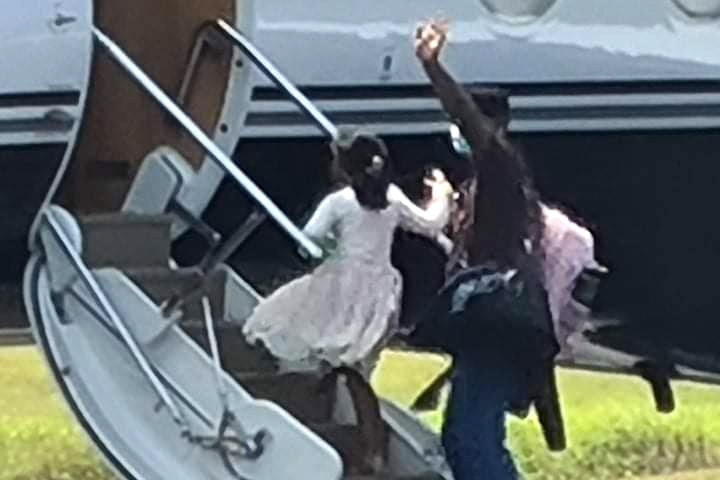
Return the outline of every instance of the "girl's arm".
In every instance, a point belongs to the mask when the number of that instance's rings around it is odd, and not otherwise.
[[[341,198],[341,192],[336,192],[326,196],[317,207],[303,229],[303,233],[323,246],[328,244],[328,241],[333,235],[340,217],[339,210]],[[300,249],[301,255],[305,257],[303,249]]]
[[[388,198],[390,202],[398,208],[400,217],[399,222],[400,227],[404,229],[433,239],[437,239],[448,222],[450,210],[450,195],[441,195],[432,199],[429,203],[427,208],[423,209],[414,203],[404,194],[400,188],[394,185],[390,185],[388,192]]]
[[[314,239],[321,241],[328,237],[334,230],[340,217],[339,213],[343,190],[327,195],[320,203],[315,210],[311,217],[303,228],[303,233]]]

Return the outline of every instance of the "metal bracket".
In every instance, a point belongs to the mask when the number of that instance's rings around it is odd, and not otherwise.
[[[221,456],[226,469],[237,479],[246,480],[236,469],[232,462],[232,458],[251,460],[258,460],[264,452],[267,443],[271,437],[269,432],[264,428],[253,434],[248,434],[229,407],[227,389],[224,381],[220,355],[212,315],[211,305],[208,296],[202,298],[203,313],[214,369],[216,385],[222,408],[222,412],[217,429],[217,435],[212,437],[195,437],[191,440],[207,449],[217,450]],[[235,434],[227,434],[229,429],[234,430]]]
[[[177,97],[178,106],[185,107],[188,99],[189,94],[201,56],[207,46],[215,50],[221,51],[225,51],[229,46],[227,42],[223,42],[217,30],[213,28],[214,22],[207,22],[201,26],[196,35],[191,52],[185,67],[184,74]]]
[[[222,236],[205,222],[195,216],[177,201],[172,200],[168,210],[176,215],[180,220],[184,222],[194,231],[203,237],[211,249],[217,248],[218,244],[222,241]]]
[[[267,214],[255,208],[248,217],[223,245],[217,244],[215,249],[211,249],[205,258],[201,263],[201,269],[205,272],[213,271],[217,266],[227,260],[257,229],[267,218]]]
[[[205,294],[211,276],[217,272],[216,268],[228,258],[262,223],[267,218],[267,214],[258,210],[254,210],[237,230],[224,244],[216,243],[200,263],[200,268],[202,272],[203,276],[201,280],[182,291],[179,291],[174,294],[163,303],[162,308],[165,317],[169,317],[191,301]]]

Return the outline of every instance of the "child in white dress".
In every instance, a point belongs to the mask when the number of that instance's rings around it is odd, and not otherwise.
[[[418,207],[396,186],[390,182],[390,168],[387,148],[381,140],[369,134],[355,133],[337,142],[334,149],[337,165],[348,186],[326,196],[321,202],[305,227],[303,232],[323,245],[328,238],[334,238],[335,249],[313,272],[284,285],[259,304],[244,326],[243,331],[249,343],[261,342],[285,370],[316,370],[328,367],[361,374],[347,382],[354,400],[358,421],[370,437],[378,435],[379,408],[367,382],[370,371],[386,341],[396,332],[401,297],[402,279],[391,263],[391,249],[395,231],[398,227],[438,239],[449,218],[452,189],[441,172],[435,171],[435,179],[426,180],[433,193],[426,209]],[[374,469],[378,469],[382,461],[377,451],[371,461]]]
[[[398,227],[437,239],[448,221],[452,189],[442,176],[431,182],[433,196],[426,209],[422,209],[409,200],[401,190],[389,181],[389,161],[386,148],[382,141],[368,134],[354,134],[349,144],[338,148],[338,158],[341,171],[347,175],[350,185],[326,196],[321,202],[305,227],[303,232],[322,244],[329,237],[335,237],[336,247],[331,255],[313,272],[283,286],[259,304],[244,326],[244,333],[251,344],[259,340],[277,358],[286,362],[326,363],[332,366],[359,366],[375,353],[396,327],[402,282],[400,275],[389,261],[394,231]]]

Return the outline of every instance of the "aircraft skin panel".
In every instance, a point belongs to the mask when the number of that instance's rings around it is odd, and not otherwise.
[[[90,27],[92,20],[92,2],[88,0],[41,0],[30,2],[13,2],[4,9],[0,21],[0,116],[0,145],[32,145],[70,142],[75,138],[76,125],[81,119],[84,94],[87,88],[89,65],[91,57]]]
[[[427,83],[411,49],[411,35],[417,23],[439,12],[452,21],[451,44],[446,57],[447,64],[462,81],[497,83],[536,83],[618,81],[716,80],[720,71],[720,51],[707,47],[720,42],[720,31],[715,20],[700,21],[687,15],[671,1],[643,0],[586,0],[579,6],[575,0],[556,0],[546,13],[533,21],[522,23],[505,21],[483,6],[483,0],[459,0],[441,2],[430,0],[383,2],[383,8],[369,8],[366,2],[355,0],[344,2],[341,9],[331,0],[317,0],[309,10],[304,0],[267,0],[256,4],[255,39],[279,67],[290,73],[293,81],[300,85],[371,85],[375,84],[400,85]],[[301,55],[287,45],[306,45],[308,50]],[[384,68],[386,55],[392,57],[391,68]],[[258,77],[257,84],[268,85],[267,81]]]
[[[82,90],[86,82],[86,73],[90,59],[87,44],[92,17],[91,5],[85,0],[40,0],[29,2],[12,2],[3,8],[3,14],[0,19],[0,94],[76,90]]]
[[[55,193],[61,174],[67,166],[83,115],[92,53],[91,25],[93,16],[93,2],[89,0],[35,0],[6,2],[0,20],[0,172],[0,189],[3,193],[0,211],[6,225],[0,237],[0,257],[10,260],[0,279],[17,281],[27,258],[27,240],[33,217],[45,200]]]
[[[650,130],[720,128],[720,105],[714,97],[718,90],[716,81],[720,72],[720,51],[706,47],[720,40],[717,16],[693,17],[677,5],[691,0],[660,1],[588,0],[580,6],[573,0],[521,0],[503,3],[496,0],[455,0],[449,3],[430,0],[383,2],[383,8],[369,9],[364,1],[346,1],[341,9],[329,0],[320,0],[309,10],[303,0],[268,0],[256,3],[253,38],[271,60],[314,101],[325,102],[321,107],[336,124],[365,125],[372,131],[398,135],[420,135],[447,130],[446,118],[434,99],[426,77],[414,55],[411,37],[417,23],[439,12],[452,21],[451,39],[444,60],[458,81],[470,84],[499,85],[510,88],[514,119],[511,130],[524,132]],[[253,97],[242,138],[319,137],[317,129],[289,102],[276,95],[272,84],[257,71],[252,74]],[[550,5],[538,18],[517,20],[499,16],[490,9],[512,4],[516,10],[533,3]],[[386,102],[381,112],[371,102]],[[689,105],[683,95],[694,97]],[[296,45],[301,45],[304,53],[299,55]],[[615,94],[619,99],[604,98]]]

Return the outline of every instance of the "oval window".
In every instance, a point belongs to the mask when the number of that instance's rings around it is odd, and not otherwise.
[[[674,0],[677,5],[689,16],[699,18],[711,18],[720,16],[720,0]]]
[[[545,14],[557,0],[481,0],[482,2],[489,11],[501,18],[513,21],[531,21]]]

